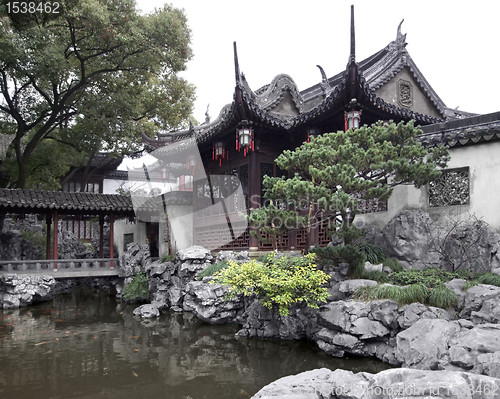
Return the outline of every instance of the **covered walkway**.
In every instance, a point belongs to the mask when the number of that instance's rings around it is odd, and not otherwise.
[[[51,261],[0,261],[0,272],[31,273],[57,271],[59,265],[71,273],[86,273],[90,275],[98,271],[102,272],[108,268],[110,275],[117,274],[113,271],[114,255],[113,245],[114,239],[114,221],[118,218],[124,218],[135,219],[135,213],[131,197],[114,194],[107,194],[80,192],[71,192],[0,188],[0,230],[3,226],[3,221],[6,214],[34,214],[45,215],[47,232],[53,231],[52,235],[47,233],[46,242],[46,259]],[[59,221],[67,217],[98,217],[100,234],[99,239],[99,259],[91,259],[85,260],[81,259],[65,260],[58,259],[58,249]],[[105,217],[108,221],[110,228],[110,258],[104,258],[103,238]],[[89,264],[95,265],[95,260],[99,265],[95,268]],[[52,224],[55,228],[51,229]]]

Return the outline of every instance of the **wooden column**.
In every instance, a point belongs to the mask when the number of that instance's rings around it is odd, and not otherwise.
[[[100,258],[104,258],[104,236],[103,238],[104,232],[104,217],[105,216],[101,215],[99,217],[99,230],[100,234],[99,239],[99,256]]]
[[[110,235],[109,239],[110,243],[110,259],[114,259],[114,214],[111,212],[109,216],[110,231]],[[113,261],[111,260],[110,263],[110,268],[113,268]]]
[[[248,189],[249,203],[248,205],[250,209],[257,209],[260,205],[260,169],[258,153],[255,151],[251,151],[248,156],[249,156],[248,179]],[[259,242],[257,238],[250,234],[249,243],[249,251],[257,251],[259,247]],[[254,231],[258,232],[258,229],[250,225],[250,231]]]
[[[46,235],[47,233],[46,240],[46,259],[49,260],[51,259],[51,229],[52,219],[50,214],[46,214]]]
[[[54,229],[53,250],[53,259],[57,261],[58,255],[58,223],[59,219],[58,212],[54,211],[53,215],[54,225]],[[57,271],[57,262],[54,262],[54,271]]]

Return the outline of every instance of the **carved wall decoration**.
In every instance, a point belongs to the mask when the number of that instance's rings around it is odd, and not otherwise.
[[[468,204],[470,200],[469,179],[469,168],[464,168],[462,169],[458,169],[443,171],[441,176],[433,182],[429,183],[429,206],[434,207],[461,205]]]
[[[413,105],[413,91],[412,84],[408,81],[401,79],[398,82],[398,104],[403,107],[407,108],[411,108]]]

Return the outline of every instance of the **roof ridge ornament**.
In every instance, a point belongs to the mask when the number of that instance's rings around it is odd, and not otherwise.
[[[397,49],[398,51],[402,51],[406,46],[407,45],[406,40],[406,33],[404,34],[401,33],[401,28],[402,24],[404,21],[404,19],[402,19],[402,20],[398,26],[397,33],[396,43]]]
[[[354,15],[354,5],[351,5],[351,24],[350,45],[350,50],[349,63],[352,63],[356,61],[355,52],[355,36]]]
[[[320,86],[323,92],[323,95],[326,97],[333,88],[332,88],[324,70],[320,65],[316,65],[319,69],[322,76],[322,80],[320,84]]]
[[[237,52],[237,48],[236,41],[233,42],[234,55],[235,73],[236,84],[239,84],[240,82],[240,70],[239,65]]]

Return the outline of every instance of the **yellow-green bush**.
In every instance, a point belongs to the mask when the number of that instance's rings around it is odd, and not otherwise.
[[[217,272],[211,282],[229,286],[229,295],[233,296],[238,293],[242,293],[247,296],[255,295],[262,301],[263,305],[271,309],[275,304],[278,308],[280,315],[288,315],[290,307],[295,304],[305,302],[307,306],[318,309],[318,303],[326,301],[329,295],[324,285],[330,277],[325,273],[317,268],[315,262],[316,255],[311,253],[302,257],[287,256],[277,257],[273,253],[264,264],[254,260],[240,264],[233,261],[228,261],[228,267]]]

